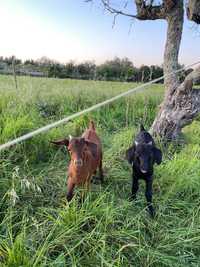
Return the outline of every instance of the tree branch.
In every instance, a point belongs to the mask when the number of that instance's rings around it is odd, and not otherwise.
[[[137,15],[132,14],[124,12],[125,11],[119,10],[111,6],[109,0],[101,0],[102,3],[105,9],[110,12],[110,13],[116,15],[114,16],[121,15],[127,16],[133,18],[137,18]]]
[[[194,82],[200,79],[200,65],[199,67],[195,69],[187,75],[184,81],[180,86],[178,91],[179,91],[180,95],[182,93],[187,93],[192,90]],[[199,104],[200,106],[200,103]]]
[[[177,89],[173,98],[175,103],[171,103],[177,108],[178,112],[176,116],[180,123],[181,128],[188,124],[192,122],[193,118],[195,118],[200,112],[200,89],[193,89],[193,84],[196,80],[200,79],[200,66],[189,74],[187,76],[182,84]]]
[[[111,13],[117,15],[123,15],[140,20],[149,20],[166,19],[166,14],[173,9],[177,3],[177,0],[163,0],[162,4],[158,5],[153,5],[154,1],[154,0],[149,1],[147,5],[147,0],[135,0],[136,7],[137,11],[137,14],[133,14],[127,13],[122,10],[117,9],[115,8],[111,5],[109,0],[101,0],[102,3],[106,10],[107,10]]]
[[[137,18],[140,20],[152,20],[161,19],[165,19],[165,11],[162,5],[153,6],[153,1],[150,2],[150,4],[146,5],[146,1],[142,0],[135,0],[135,2],[137,10]]]
[[[187,15],[188,19],[193,21],[197,23],[198,24],[200,24],[200,1],[198,0],[190,0],[188,1],[187,10]]]
[[[110,2],[110,0],[101,0],[102,3],[105,9],[115,16],[121,15],[126,16],[140,20],[149,20],[166,19],[166,16],[169,11],[176,5],[178,0],[163,0],[162,4],[158,5],[153,5],[154,1],[155,0],[148,1],[148,5],[146,0],[134,0],[136,5],[137,13],[138,14],[132,14],[128,13],[121,9],[114,8]],[[91,2],[94,0],[84,0],[87,2]],[[126,2],[125,7],[128,6]]]

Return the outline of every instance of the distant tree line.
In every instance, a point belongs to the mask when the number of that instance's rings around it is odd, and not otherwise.
[[[61,78],[67,78],[78,79],[91,80],[114,81],[141,82],[146,82],[163,76],[163,68],[159,66],[155,65],[148,66],[143,64],[141,67],[135,67],[133,63],[127,58],[123,58],[121,59],[117,57],[112,60],[106,60],[103,64],[97,65],[94,62],[88,61],[82,63],[76,64],[72,61],[65,64],[60,63],[52,60],[45,57],[35,60],[30,59],[23,62],[20,59],[14,58],[14,62],[17,75],[25,75],[46,77]],[[0,74],[12,74],[13,57],[0,57]],[[182,80],[189,71],[180,73],[180,79]]]

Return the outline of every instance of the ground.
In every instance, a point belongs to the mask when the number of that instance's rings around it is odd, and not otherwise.
[[[158,146],[162,149],[164,156],[163,163],[155,168],[154,190],[153,200],[157,214],[155,219],[150,218],[145,208],[144,186],[142,182],[136,202],[130,202],[131,169],[125,159],[125,153],[138,129],[141,120],[148,130],[163,98],[163,86],[158,84],[152,86],[142,93],[124,98],[96,111],[78,118],[71,122],[35,137],[21,144],[0,153],[0,266],[4,267],[83,266],[139,266],[153,266],[157,267],[168,266],[200,266],[200,145],[200,127],[198,119],[184,129],[183,143],[165,146],[156,140]],[[45,78],[18,77],[18,90],[16,92],[12,76],[0,76],[0,144],[45,125],[138,85],[129,83],[49,79]],[[87,125],[89,119],[93,119],[103,143],[104,155],[105,185],[93,184],[90,192],[82,205],[79,200],[81,190],[77,190],[74,200],[68,205],[65,200],[66,188],[66,166],[69,161],[69,157],[65,149],[57,149],[50,144],[50,140],[70,135],[79,136]]]

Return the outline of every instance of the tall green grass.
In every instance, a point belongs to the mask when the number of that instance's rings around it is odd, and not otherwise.
[[[138,130],[138,124],[142,121],[147,128],[151,125],[163,96],[163,88],[159,85],[154,85],[142,93],[124,98],[96,111],[81,117],[67,124],[35,137],[28,141],[0,153],[0,266],[4,267],[81,266],[153,266],[157,267],[168,266],[200,266],[200,189],[200,131],[199,120],[184,129],[185,143],[180,147],[171,146],[162,148],[164,155],[163,163],[155,169],[154,192],[154,203],[157,213],[156,219],[151,220],[145,208],[144,186],[141,181],[141,188],[137,200],[133,203],[129,201],[131,182],[131,169],[124,157],[125,151],[131,143],[133,137]],[[97,103],[137,85],[136,84],[112,82],[102,82],[18,77],[19,90],[15,91],[12,76],[0,76],[0,143],[2,143]],[[79,189],[70,205],[65,201],[66,185],[66,167],[69,157],[65,149],[57,149],[49,144],[49,140],[62,137],[71,134],[76,136],[81,134],[87,126],[89,119],[93,119],[97,126],[97,130],[103,142],[104,154],[105,185],[93,184],[90,192],[83,203],[79,203]]]

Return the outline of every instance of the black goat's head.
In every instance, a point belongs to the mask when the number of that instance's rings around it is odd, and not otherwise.
[[[141,172],[145,174],[153,171],[153,164],[155,163],[160,164],[162,160],[162,152],[157,148],[156,147],[153,139],[151,135],[146,131],[145,130],[143,126],[141,126],[141,130],[139,134],[137,135],[133,145],[126,152],[126,156],[129,163],[133,165]]]

